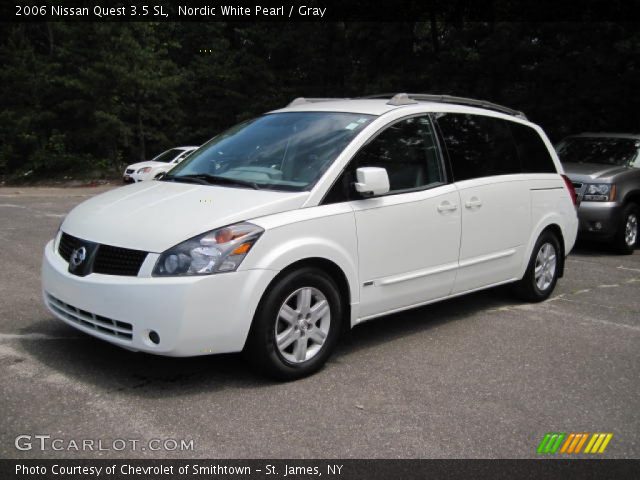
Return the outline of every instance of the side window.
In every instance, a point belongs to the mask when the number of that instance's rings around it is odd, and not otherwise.
[[[440,115],[437,120],[451,161],[455,181],[497,175],[521,173],[521,167],[516,148],[509,127],[510,122],[496,118],[479,115],[447,113]]]
[[[390,193],[397,193],[443,182],[443,174],[438,154],[432,126],[428,116],[422,116],[405,119],[397,122],[386,128],[361,149],[351,160],[347,167],[325,198],[324,204],[351,200],[357,198],[353,193],[352,184],[355,180],[355,172],[358,167],[380,167],[386,169],[389,177],[390,185]]]
[[[513,137],[514,138],[524,173],[556,173],[556,168],[552,158],[546,146],[538,133],[530,127],[511,121],[510,126]]]

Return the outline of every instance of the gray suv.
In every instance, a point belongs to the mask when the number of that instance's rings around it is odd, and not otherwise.
[[[619,253],[632,254],[638,241],[638,220],[640,213],[640,134],[594,133],[584,133],[566,138],[557,145],[556,149],[567,176],[571,179],[580,203],[578,212],[579,220],[579,236],[610,242]]]

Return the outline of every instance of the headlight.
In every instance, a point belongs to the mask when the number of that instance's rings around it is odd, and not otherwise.
[[[615,185],[609,184],[587,184],[586,189],[583,196],[583,201],[613,201],[615,196]]]
[[[257,226],[246,222],[233,225],[213,230],[187,240],[169,249],[160,256],[153,270],[153,276],[207,275],[215,273],[235,271],[264,230]]]
[[[150,172],[152,169],[152,167],[146,167],[139,169],[137,172],[138,174],[142,174]]]

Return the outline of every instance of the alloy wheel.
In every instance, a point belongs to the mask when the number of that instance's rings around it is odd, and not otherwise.
[[[625,240],[626,244],[630,247],[635,245],[637,239],[638,229],[638,221],[637,217],[635,213],[632,213],[627,216],[625,227]]]
[[[541,246],[536,257],[534,274],[537,287],[541,291],[547,290],[553,282],[556,273],[557,261],[556,249],[551,243],[547,242]]]
[[[280,307],[275,324],[275,340],[278,351],[284,359],[292,363],[301,363],[309,360],[318,354],[327,338],[331,322],[330,306],[326,297],[319,289],[312,287],[302,287],[290,294]]]

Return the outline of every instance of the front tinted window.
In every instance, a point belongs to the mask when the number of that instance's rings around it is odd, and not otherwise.
[[[562,141],[556,150],[562,163],[594,163],[598,164],[623,166],[630,165],[634,160],[640,147],[640,140],[624,138],[598,137],[571,137]]]
[[[355,172],[358,167],[378,167],[385,168],[389,177],[390,185],[390,193],[407,191],[443,182],[443,175],[434,137],[434,132],[428,116],[407,118],[397,122],[388,127],[375,137],[356,154],[325,198],[324,203],[335,203],[358,198],[352,186],[355,181]]]
[[[455,181],[495,175],[521,173],[520,163],[515,145],[507,121],[495,118],[479,115],[447,113],[439,115],[437,121],[441,131],[451,163]]]
[[[390,180],[390,192],[419,188],[431,184],[443,181],[432,128],[429,118],[425,116],[411,118],[400,121],[388,127],[357,153],[352,161],[354,170],[360,167],[381,167],[386,169]]]
[[[539,134],[533,128],[514,122],[510,122],[511,129],[522,165],[522,169],[524,173],[556,173],[556,168],[552,158],[547,148]]]
[[[215,137],[197,150],[171,171],[171,176],[178,177],[188,175],[206,175],[252,183],[259,188],[299,191],[308,190],[320,177],[348,144],[374,117],[360,114],[327,112],[285,112],[266,115],[237,126]]]

